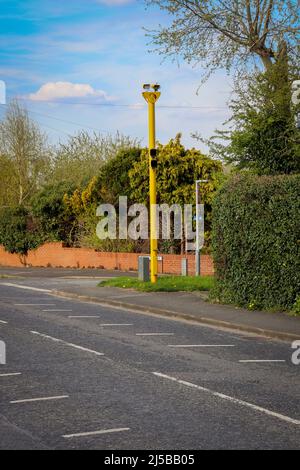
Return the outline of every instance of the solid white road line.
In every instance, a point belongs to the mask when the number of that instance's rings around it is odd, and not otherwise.
[[[7,377],[16,376],[23,375],[20,373],[6,373],[4,374],[0,374],[0,377]]]
[[[240,363],[284,363],[287,361],[283,360],[239,360]]]
[[[131,430],[129,429],[131,428],[118,428],[114,429],[110,429],[97,431],[91,432],[80,433],[76,434],[64,435],[63,438],[67,439],[81,437],[86,437],[91,436],[102,435],[106,434],[122,432]]]
[[[36,402],[45,401],[60,400],[65,399],[70,397],[68,395],[64,395],[62,396],[45,397],[29,399],[20,400],[10,401],[10,404],[18,404]]]
[[[6,321],[0,320],[0,323],[3,324],[8,324],[8,322]]]
[[[30,290],[40,292],[50,293],[53,291],[46,289],[37,288],[26,286],[10,283],[2,283],[0,284],[8,287],[12,287],[26,290]]]
[[[81,346],[76,345],[72,343],[67,342],[63,340],[59,339],[43,334],[39,333],[40,332],[31,331],[31,333],[40,337],[56,342],[60,343],[66,346],[72,347],[72,348],[80,350],[86,352],[91,353],[98,356],[104,356],[104,354]]]
[[[150,336],[174,336],[174,333],[137,333],[136,336],[147,336],[145,337]]]
[[[253,409],[253,410],[279,419],[288,423],[296,425],[300,425],[300,421],[278,413],[269,410],[264,408],[230,396],[226,395],[192,383],[186,381],[180,380],[174,377],[163,374],[162,373],[154,372],[153,374],[158,377],[169,380],[188,387],[207,393],[211,395],[245,407]]]
[[[175,348],[210,348],[227,347],[235,347],[235,345],[194,345],[190,344],[192,345],[168,345],[168,347]]]

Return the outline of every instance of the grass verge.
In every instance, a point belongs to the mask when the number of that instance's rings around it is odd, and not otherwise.
[[[145,292],[171,292],[186,291],[190,292],[197,291],[208,291],[214,287],[214,277],[210,276],[200,277],[190,277],[168,276],[159,278],[157,284],[153,284],[150,282],[142,282],[136,278],[122,277],[105,280],[99,284],[99,287],[115,287],[127,289],[134,289]]]

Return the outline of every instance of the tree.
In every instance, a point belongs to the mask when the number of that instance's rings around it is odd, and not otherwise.
[[[14,203],[21,205],[25,204],[34,191],[41,186],[49,165],[48,151],[46,143],[46,138],[37,125],[30,119],[26,110],[17,101],[13,101],[9,106],[4,120],[0,124],[0,153],[6,158],[9,169],[11,181],[14,185],[15,191]]]
[[[204,155],[199,150],[193,149],[185,149],[181,142],[181,134],[179,134],[166,145],[158,144],[157,196],[158,204],[179,204],[183,208],[185,204],[195,204],[195,181],[199,179],[206,179],[209,181],[202,187],[202,200],[206,206],[206,242],[209,243],[211,218],[211,206],[214,193],[220,183],[222,172],[222,165],[220,161],[214,160]],[[139,161],[133,165],[133,169],[129,172],[129,176],[131,188],[131,197],[135,202],[149,204],[149,153],[146,148],[142,153]]]
[[[68,181],[82,187],[87,184],[94,175],[99,173],[103,165],[117,154],[120,149],[130,148],[136,145],[137,141],[121,134],[103,136],[97,133],[90,134],[85,131],[80,131],[77,135],[70,137],[66,143],[61,143],[57,149],[54,161],[52,176],[54,181]]]
[[[0,172],[1,176],[0,195],[0,207],[7,207],[12,205],[16,202],[17,198],[15,184],[16,182],[15,177],[15,173],[13,165],[11,161],[8,157],[4,155],[0,155]]]
[[[160,27],[159,30],[150,32],[154,45],[158,47],[160,53],[167,56],[173,56],[182,55],[185,61],[205,64],[210,72],[220,68],[240,70],[245,64],[249,64],[249,58],[258,58],[266,69],[286,55],[296,64],[299,59],[299,35],[300,31],[299,16],[299,0],[145,0],[148,5],[158,5],[162,10],[166,10],[173,18],[172,24],[168,27]]]
[[[216,135],[205,141],[209,146],[211,154],[222,158],[227,162],[236,164],[239,169],[251,169],[259,174],[286,174],[300,172],[300,136],[295,123],[295,117],[297,110],[291,107],[291,83],[294,77],[290,74],[286,63],[278,62],[265,72],[256,74],[246,78],[236,88],[236,96],[230,105],[232,116],[229,120],[230,130],[216,131]]]

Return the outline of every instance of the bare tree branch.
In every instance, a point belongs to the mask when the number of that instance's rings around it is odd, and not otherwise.
[[[209,73],[219,68],[240,70],[253,59],[261,63],[264,69],[268,68],[282,56],[282,42],[284,38],[286,46],[285,50],[289,55],[289,60],[294,63],[299,62],[299,37],[300,33],[299,0],[145,0],[148,5],[156,5],[169,13],[174,22],[168,27],[162,27],[156,31],[149,31],[153,43],[161,54],[172,57],[180,56],[189,62],[200,63],[208,68]]]

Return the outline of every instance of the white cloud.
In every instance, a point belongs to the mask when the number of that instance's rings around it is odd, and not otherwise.
[[[35,93],[30,94],[28,98],[33,101],[51,101],[62,100],[72,98],[97,98],[103,101],[107,101],[111,99],[107,94],[107,93],[101,90],[95,90],[91,85],[87,84],[81,84],[77,83],[65,82],[59,81],[61,82],[49,82],[45,84]]]

